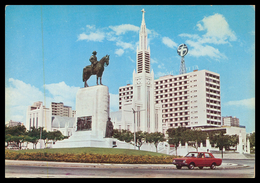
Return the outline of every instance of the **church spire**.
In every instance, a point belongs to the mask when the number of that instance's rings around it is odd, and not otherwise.
[[[142,16],[142,20],[140,32],[139,39],[139,49],[142,50],[147,50],[147,35],[145,22],[144,15],[145,11],[144,9],[140,10],[143,12]]]
[[[142,17],[142,25],[145,25],[144,15],[145,11],[144,9],[140,10],[143,12]]]
[[[139,47],[137,47],[137,72],[140,73],[150,73],[150,48],[147,47],[147,34],[145,22],[144,15],[145,11],[146,10],[142,9],[142,21],[140,30],[139,35]]]

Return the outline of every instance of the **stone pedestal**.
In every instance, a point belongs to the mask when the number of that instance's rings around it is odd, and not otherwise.
[[[74,126],[76,127],[76,130],[72,136],[68,139],[61,141],[56,142],[53,148],[57,148],[80,147],[112,147],[112,138],[105,138],[106,126],[109,115],[109,94],[108,87],[103,85],[98,85],[96,86],[88,87],[84,88],[80,88],[77,93],[76,100],[76,117]]]
[[[91,117],[92,119],[91,129],[90,131],[92,136],[97,138],[101,138],[105,137],[106,124],[109,116],[109,94],[108,87],[103,85],[99,85],[95,86],[78,89],[80,90],[77,92],[76,103],[76,117],[75,126],[77,126],[77,122],[78,118],[85,117]],[[75,130],[79,131],[81,130],[77,129]]]

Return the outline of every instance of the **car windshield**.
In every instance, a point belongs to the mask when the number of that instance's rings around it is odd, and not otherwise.
[[[198,156],[198,153],[194,152],[190,152],[192,153],[188,153],[185,157],[194,157],[194,158]]]

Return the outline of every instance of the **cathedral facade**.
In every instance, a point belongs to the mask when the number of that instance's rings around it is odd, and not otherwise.
[[[119,129],[124,129],[132,131],[136,131],[155,132],[157,131],[162,132],[161,115],[161,111],[160,104],[156,105],[154,99],[154,74],[153,69],[151,72],[150,63],[150,49],[147,44],[147,33],[144,16],[145,11],[143,10],[141,27],[139,35],[139,46],[137,47],[136,60],[136,70],[133,71],[133,85],[129,85],[125,86],[119,88],[119,111],[111,112],[111,119],[114,123],[114,128]]]

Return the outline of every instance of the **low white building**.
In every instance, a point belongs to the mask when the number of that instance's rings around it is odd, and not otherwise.
[[[52,116],[51,127],[52,127],[52,131],[59,131],[65,136],[72,136],[76,129],[75,122],[75,118],[73,117],[57,116]]]
[[[42,127],[47,131],[51,131],[51,113],[50,109],[43,106],[43,102],[39,101],[38,102],[34,102],[33,105],[28,107],[26,117],[26,126],[27,130],[30,130],[32,126],[33,127],[37,128]]]
[[[73,125],[75,122],[75,117],[52,115],[52,106],[50,110],[50,108],[46,108],[41,101],[37,101],[39,102],[34,102],[33,105],[28,107],[26,117],[26,126],[27,130],[29,130],[33,127],[37,128],[42,127],[47,131],[53,131],[57,130],[61,131],[64,136],[71,136],[74,131],[75,127]],[[52,103],[53,106],[56,103]]]

